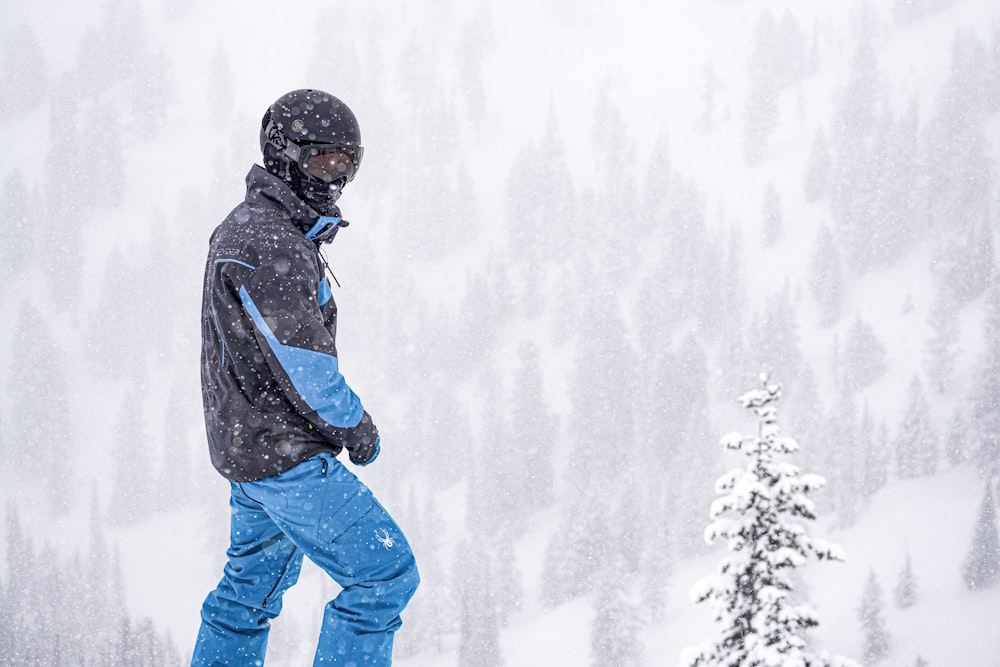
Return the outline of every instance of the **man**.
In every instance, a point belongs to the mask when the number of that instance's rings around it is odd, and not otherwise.
[[[326,607],[314,665],[378,666],[391,664],[393,634],[401,626],[400,614],[420,582],[412,552],[402,532],[364,484],[335,457],[344,449],[354,465],[369,465],[380,454],[380,436],[373,422],[339,370],[335,341],[337,312],[319,248],[345,226],[336,203],[344,187],[353,179],[363,158],[359,127],[352,111],[334,96],[315,90],[296,90],[281,97],[264,114],[260,138],[265,168],[255,165],[247,176],[247,196],[213,233],[205,273],[202,320],[202,385],[208,441],[213,465],[231,484],[231,542],[222,580],[205,601],[192,666],[205,667],[263,665],[270,622],[280,612],[283,593],[296,581],[305,554],[344,588]]]

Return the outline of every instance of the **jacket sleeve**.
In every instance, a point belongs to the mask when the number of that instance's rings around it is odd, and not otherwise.
[[[363,464],[370,461],[378,454],[379,438],[376,427],[340,371],[333,334],[325,326],[318,299],[319,287],[322,277],[310,248],[296,242],[267,254],[238,290],[244,310],[253,323],[258,344],[282,390],[294,406],[332,445],[347,449],[352,463]]]

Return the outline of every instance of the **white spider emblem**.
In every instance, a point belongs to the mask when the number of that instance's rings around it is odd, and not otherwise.
[[[376,539],[388,549],[394,546],[394,540],[389,534],[387,530],[383,529],[377,529],[375,532]]]

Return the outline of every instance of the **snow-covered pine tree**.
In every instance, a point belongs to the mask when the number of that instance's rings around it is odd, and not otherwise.
[[[958,305],[944,289],[938,289],[929,318],[932,334],[924,345],[924,365],[931,385],[937,394],[944,394],[950,386],[955,369],[959,348]]]
[[[866,443],[862,441],[858,421],[856,401],[846,382],[842,382],[838,391],[838,396],[831,412],[828,416],[824,437],[825,460],[822,468],[827,472],[826,479],[833,482],[830,501],[832,510],[836,515],[836,527],[841,528],[853,525],[861,511],[865,498],[859,491],[863,488],[864,471],[859,462],[863,461],[866,453]]]
[[[948,427],[948,431],[944,443],[945,454],[947,462],[953,466],[963,463],[968,457],[967,446],[969,425],[967,420],[960,407],[956,407]]]
[[[779,113],[777,101],[780,85],[775,55],[777,41],[777,26],[773,14],[766,9],[759,17],[754,30],[753,41],[747,67],[750,86],[744,109],[744,132],[743,143],[745,160],[748,165],[756,164],[763,156],[768,139],[777,124]]]
[[[6,285],[12,277],[16,277],[29,266],[33,258],[35,238],[35,227],[32,223],[32,212],[37,206],[32,197],[24,177],[18,169],[13,169],[7,177],[0,206],[0,224],[5,231],[4,243],[0,247],[0,274]]]
[[[762,241],[764,247],[771,247],[779,240],[782,234],[784,225],[781,201],[773,182],[769,182],[765,191],[763,202]]]
[[[860,623],[862,632],[862,652],[866,664],[877,662],[888,654],[890,647],[889,637],[883,612],[884,604],[882,590],[874,571],[871,571],[862,596],[861,604],[858,610],[858,619]]]
[[[805,172],[804,189],[807,200],[811,202],[820,199],[828,194],[831,175],[831,160],[829,147],[824,130],[820,128],[816,132]]]
[[[905,609],[910,607],[915,604],[917,600],[916,583],[912,568],[912,564],[909,550],[907,550],[904,565],[900,572],[898,582],[894,591],[896,604],[899,609]]]
[[[490,553],[478,548],[468,539],[463,539],[458,545],[455,556],[456,572],[460,572],[457,588],[460,610],[458,650],[460,664],[487,667],[498,667],[504,663],[499,643],[499,623],[494,587]]]
[[[514,487],[514,501],[520,504],[511,507],[524,515],[553,504],[555,476],[553,464],[553,451],[556,439],[557,422],[548,405],[544,391],[539,350],[537,344],[526,340],[518,348],[518,363],[516,391],[507,404],[511,406],[511,419],[509,424],[510,442],[515,444],[511,449],[517,451],[525,465],[515,465],[506,484]]]
[[[889,451],[884,421],[880,428],[875,424],[868,401],[864,400],[858,433],[859,445],[864,457],[860,476],[860,492],[865,502],[884,486],[888,478],[889,462]]]
[[[816,304],[819,316],[819,323],[824,326],[835,323],[840,317],[843,299],[844,283],[842,262],[839,246],[840,241],[829,227],[825,225],[820,228],[811,260],[809,285]]]
[[[595,603],[596,611],[591,627],[591,667],[620,667],[624,665],[633,665],[642,663],[642,647],[639,637],[640,622],[637,608],[629,598],[629,577],[620,577],[620,567],[610,567],[599,577],[602,581]],[[620,560],[620,556],[614,560]]]
[[[886,360],[887,351],[871,325],[861,319],[860,314],[856,314],[855,321],[846,336],[842,354],[843,377],[848,389],[854,391],[863,389],[882,377],[886,371]]]
[[[748,460],[746,469],[735,468],[717,480],[716,489],[721,495],[711,506],[712,523],[705,530],[706,542],[726,538],[731,554],[721,562],[718,574],[700,579],[691,590],[694,602],[710,601],[716,622],[721,626],[720,637],[682,651],[681,666],[771,667],[800,666],[857,667],[854,661],[838,656],[808,653],[804,631],[819,624],[815,612],[807,605],[793,605],[787,600],[793,588],[791,573],[810,560],[844,560],[840,546],[807,535],[801,521],[815,519],[813,503],[807,494],[826,483],[819,475],[802,474],[798,467],[780,459],[799,450],[795,440],[781,435],[775,403],[780,397],[780,387],[763,375],[760,387],[744,394],[739,401],[758,418],[757,434],[748,436],[736,432],[725,436],[720,443],[727,449],[744,454]]]
[[[939,458],[938,445],[938,437],[930,420],[930,405],[926,397],[920,375],[914,375],[908,390],[907,406],[899,429],[897,433],[895,447],[896,452],[897,474],[900,479],[905,479],[932,474],[936,471]]]
[[[963,577],[967,587],[972,590],[982,590],[996,585],[1000,578],[1000,539],[998,539],[995,505],[992,492],[992,485],[988,483],[975,525],[975,532],[972,544],[965,563]]]
[[[969,421],[969,452],[973,461],[978,468],[989,475],[997,472],[1000,461],[1000,412],[997,408],[997,398],[1000,394],[1000,279],[991,289],[986,306],[986,320],[983,327],[983,339],[986,343],[986,348],[977,361],[978,370],[969,399],[970,406]]]

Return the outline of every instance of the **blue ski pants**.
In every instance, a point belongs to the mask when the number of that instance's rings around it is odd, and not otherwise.
[[[313,666],[380,667],[391,664],[393,636],[401,624],[400,614],[417,588],[419,577],[412,551],[400,529],[363,483],[331,455],[321,453],[278,475],[253,482],[231,483],[231,539],[224,574],[216,589],[208,595],[201,610],[202,619],[191,667],[247,667],[264,665],[270,620],[280,613],[283,593],[297,581],[303,557],[307,556],[343,588],[326,606]]]

